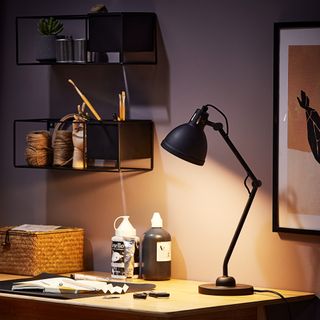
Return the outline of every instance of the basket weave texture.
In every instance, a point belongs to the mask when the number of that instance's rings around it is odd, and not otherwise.
[[[8,227],[2,227],[0,230],[1,243],[0,241],[0,272],[5,273],[25,275],[37,275],[43,272],[54,273],[62,273],[82,271],[83,269],[84,230],[80,228],[63,228],[52,231],[44,232],[30,232],[9,230],[7,234]],[[5,244],[6,236],[9,243]]]

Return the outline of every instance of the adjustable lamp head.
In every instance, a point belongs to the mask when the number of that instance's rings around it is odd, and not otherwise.
[[[204,128],[207,122],[208,116],[207,109],[209,109],[205,106],[200,109],[197,109],[191,118],[189,122],[181,125],[172,130],[161,143],[161,146],[166,150],[172,154],[184,160],[200,166],[204,164],[207,152],[207,141],[206,136],[204,132]]]

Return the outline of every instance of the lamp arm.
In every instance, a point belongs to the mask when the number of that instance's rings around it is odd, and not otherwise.
[[[217,123],[207,120],[205,124],[211,127],[216,131],[218,131],[243,167],[247,173],[248,177],[250,177],[252,181],[252,189],[249,193],[249,197],[246,204],[237,227],[230,244],[228,250],[224,259],[223,268],[223,276],[228,278],[228,264],[242,229],[255,196],[258,189],[262,184],[260,180],[258,180],[244,159],[234,145],[230,139],[227,133],[225,132],[221,123]]]
[[[234,154],[245,170],[250,178],[251,178],[253,182],[258,180],[244,159],[234,145],[230,139],[227,133],[224,131],[222,123],[217,123],[207,120],[206,125],[207,125],[211,127],[216,131],[220,131],[219,132],[227,144]]]
[[[234,249],[241,231],[246,219],[255,195],[258,188],[256,185],[251,191],[245,207],[242,214],[239,222],[228,249],[224,259],[223,266],[223,276],[224,276],[228,277],[228,265],[229,261]]]

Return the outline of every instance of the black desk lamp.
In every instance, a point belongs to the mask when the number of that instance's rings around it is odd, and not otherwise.
[[[249,285],[236,284],[234,277],[228,275],[228,264],[233,251],[247,216],[258,188],[261,186],[261,181],[257,179],[243,158],[230,140],[228,134],[228,122],[226,117],[223,112],[213,105],[208,104],[199,109],[197,109],[188,123],[179,126],[171,131],[162,142],[161,146],[169,152],[182,159],[197,165],[204,165],[207,149],[207,142],[204,130],[205,125],[212,127],[216,131],[218,131],[241,164],[247,173],[244,184],[249,194],[249,197],[225,257],[223,265],[223,275],[217,278],[216,283],[204,284],[199,286],[199,293],[210,295],[246,295],[253,294],[253,287]],[[223,116],[226,122],[226,132],[223,128],[222,123],[216,123],[208,120],[209,114],[207,113],[208,107],[213,108]],[[252,181],[252,190],[247,185],[247,180],[249,177]]]

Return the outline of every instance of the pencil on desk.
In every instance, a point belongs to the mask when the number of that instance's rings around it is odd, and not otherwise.
[[[78,280],[86,280],[99,281],[108,282],[110,279],[107,277],[99,277],[91,275],[89,275],[78,273],[73,273],[70,275],[71,279]]]

